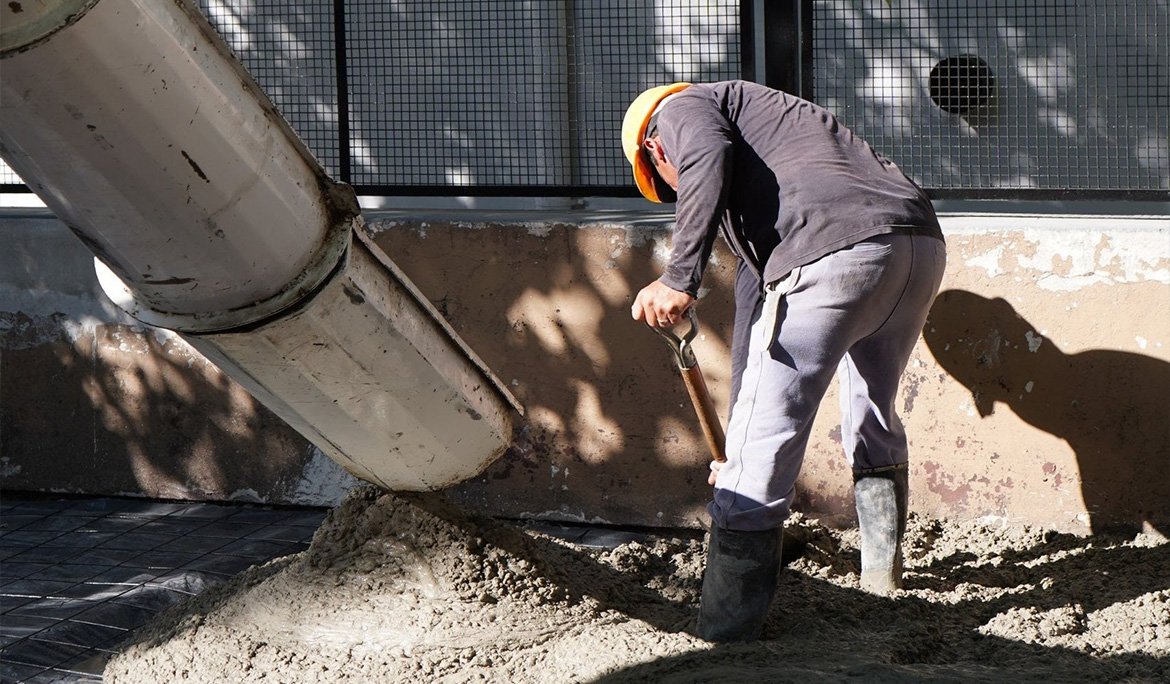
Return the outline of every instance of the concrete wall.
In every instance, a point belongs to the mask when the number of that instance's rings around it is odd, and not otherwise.
[[[1119,523],[1170,532],[1170,218],[977,215],[946,216],[951,259],[943,290],[906,375],[899,406],[912,441],[912,510],[951,517],[1001,516],[1079,532]],[[631,294],[658,274],[668,253],[669,223],[664,217],[519,221],[471,213],[421,220],[415,216],[372,212],[368,217],[377,241],[528,408],[514,448],[483,474],[448,493],[458,503],[492,514],[622,524],[700,525],[704,520],[707,451],[668,350],[651,332],[628,318]],[[87,253],[57,221],[44,217],[0,221],[6,248],[0,254],[0,484],[4,489],[136,494],[165,497],[330,503],[353,482],[171,334],[136,328],[98,295]],[[795,507],[812,515],[847,520],[852,506],[848,470],[840,450],[835,387],[817,419]],[[703,332],[695,347],[722,416],[727,414],[732,258],[717,248],[699,305]]]
[[[140,327],[103,297],[94,275],[93,256],[63,225],[41,210],[28,218],[0,218],[0,455],[0,486],[5,490],[149,496],[167,498],[331,505],[355,481],[171,332]]]

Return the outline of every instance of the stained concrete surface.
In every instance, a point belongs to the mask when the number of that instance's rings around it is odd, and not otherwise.
[[[288,508],[167,502],[120,498],[56,498],[6,492],[0,499],[0,683],[100,682],[105,663],[124,639],[162,610],[219,583],[252,566],[304,550],[326,512],[317,508]]]
[[[896,406],[910,440],[912,509],[935,516],[960,520],[991,516],[1074,532],[1096,532],[1111,528],[1170,530],[1166,389],[1170,380],[1170,221],[1152,216],[942,216],[949,263],[940,295],[904,375]],[[707,451],[693,411],[666,348],[628,313],[633,294],[660,273],[669,252],[669,227],[601,222],[449,220],[371,213],[367,225],[378,241],[527,408],[527,423],[509,453],[451,494],[461,506],[502,514],[587,522],[700,527],[705,519]],[[840,442],[840,414],[835,382],[823,401],[813,428],[793,508],[846,525],[853,519],[852,481]],[[728,415],[733,260],[717,242],[697,302],[701,328],[695,347],[720,416]]]
[[[1166,400],[1170,363],[1170,222],[1163,216],[969,215],[943,216],[950,258],[943,290],[903,379],[897,407],[911,440],[911,508],[938,517],[966,520],[989,516],[1085,534],[1113,527],[1170,531]],[[403,212],[367,215],[370,234],[525,406],[527,415],[510,451],[481,475],[449,491],[454,504],[488,515],[598,525],[702,527],[708,498],[706,446],[670,355],[660,341],[628,316],[632,293],[659,273],[669,251],[669,219],[556,215],[506,216],[476,212],[433,218]],[[354,482],[338,465],[313,448],[175,336],[129,323],[102,298],[92,275],[92,258],[64,226],[49,217],[0,218],[9,250],[0,250],[0,487],[10,490],[332,506]],[[795,506],[805,514],[852,521],[851,479],[841,450],[836,391],[831,388],[814,425]],[[717,243],[700,302],[701,329],[696,348],[720,416],[728,413],[731,256]]]

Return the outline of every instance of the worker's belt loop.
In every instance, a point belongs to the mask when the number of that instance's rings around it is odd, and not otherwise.
[[[899,235],[918,236],[935,237],[937,230],[930,227],[924,226],[896,226],[891,230],[891,234]]]
[[[758,324],[762,338],[760,342],[770,351],[778,336],[778,330],[781,319],[780,312],[784,297],[794,288],[799,277],[800,267],[796,268],[778,280],[767,283],[764,289],[764,302],[760,320]]]

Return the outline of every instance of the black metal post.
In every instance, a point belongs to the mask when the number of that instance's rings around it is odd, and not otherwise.
[[[336,83],[338,114],[338,147],[339,181],[351,184],[351,175],[348,79],[346,51],[347,37],[345,11],[345,0],[334,0],[334,27]]]
[[[812,0],[744,0],[741,4],[742,55],[745,78],[781,90],[807,98],[811,97],[811,56]],[[762,42],[763,63],[759,64],[757,47]]]

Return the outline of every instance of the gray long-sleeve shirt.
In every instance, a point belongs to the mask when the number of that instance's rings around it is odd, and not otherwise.
[[[656,120],[667,158],[680,171],[671,260],[660,281],[674,289],[696,295],[716,234],[721,232],[735,253],[766,283],[777,280],[796,267],[876,235],[906,230],[942,238],[937,218],[928,197],[891,162],[882,157],[823,108],[792,95],[740,80],[690,86],[663,104]]]

